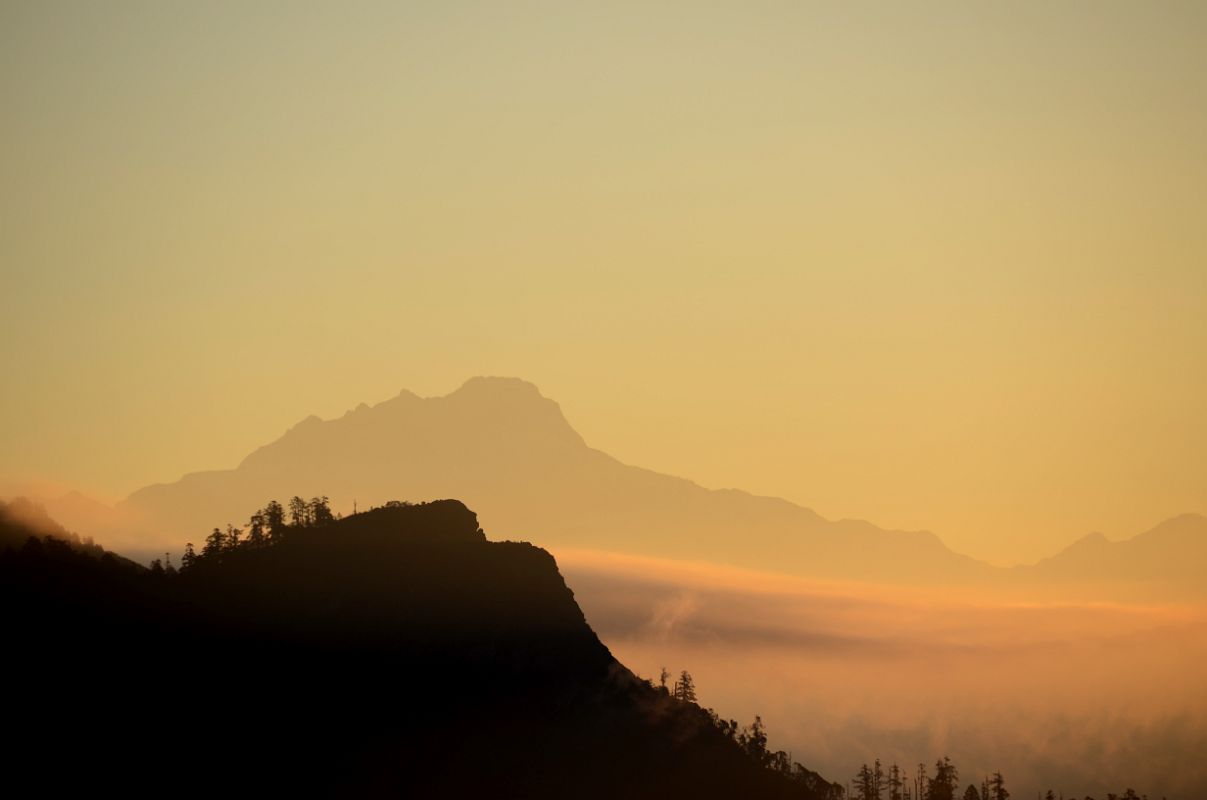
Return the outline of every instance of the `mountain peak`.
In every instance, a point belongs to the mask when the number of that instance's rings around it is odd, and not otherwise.
[[[1165,520],[1152,529],[1135,537],[1135,539],[1150,540],[1184,540],[1190,542],[1201,542],[1207,538],[1207,517],[1196,513],[1184,513]]]
[[[405,390],[393,398],[369,407],[363,403],[337,419],[324,420],[312,415],[293,426],[283,436],[248,455],[238,467],[276,476],[305,472],[303,465],[324,464],[324,468],[358,472],[366,461],[375,465],[373,477],[358,487],[331,477],[323,486],[347,490],[350,499],[386,481],[392,486],[408,475],[406,486],[425,485],[433,492],[446,493],[443,483],[429,481],[424,477],[442,464],[464,476],[471,462],[487,481],[501,463],[523,463],[539,452],[545,460],[565,451],[585,450],[585,444],[565,418],[556,402],[542,395],[536,385],[517,378],[480,376],[471,378],[454,391],[444,396],[422,397]]]
[[[1071,544],[1067,549],[1090,547],[1099,546],[1105,544],[1109,544],[1109,541],[1103,533],[1095,531],[1080,538]]]
[[[534,399],[549,400],[540,393],[539,389],[535,384],[516,377],[490,376],[476,376],[468,379],[456,390],[446,397],[468,396],[477,397],[495,397],[503,395],[518,397],[526,396]]]

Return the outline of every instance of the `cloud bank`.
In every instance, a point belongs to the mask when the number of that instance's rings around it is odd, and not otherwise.
[[[985,773],[1001,769],[1018,797],[1049,788],[1068,796],[1101,795],[1130,786],[1156,797],[1207,797],[1207,767],[1198,755],[1207,751],[1207,684],[1196,665],[1207,659],[1207,609],[1193,604],[1047,604],[1005,600],[986,591],[945,592],[809,580],[703,564],[568,550],[556,552],[561,568],[593,627],[623,663],[650,678],[664,665],[693,672],[703,703],[744,722],[761,713],[776,746],[833,779],[846,781],[862,761],[877,758],[909,767],[950,754],[966,782],[979,782]]]

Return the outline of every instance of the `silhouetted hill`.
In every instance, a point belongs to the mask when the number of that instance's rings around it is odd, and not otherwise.
[[[621,666],[592,632],[548,553],[527,543],[487,541],[474,513],[455,500],[375,509],[319,527],[280,528],[267,540],[215,548],[177,573],[89,557],[55,540],[38,540],[0,555],[0,582],[10,666],[6,780],[46,796],[114,789],[125,795],[300,795],[436,797],[819,797],[827,787],[815,776],[798,771],[799,781],[763,767],[695,705],[668,697]]]
[[[83,538],[65,528],[47,514],[44,507],[25,498],[16,498],[8,502],[0,501],[0,553],[11,549],[18,550],[25,546],[31,537],[41,540],[50,538],[79,553],[95,558],[104,556],[126,562],[126,558],[107,552],[89,538]]]
[[[447,397],[421,398],[408,392],[374,406],[363,405],[330,422],[310,417],[244,459],[236,469],[189,474],[175,483],[150,486],[136,492],[119,506],[132,523],[164,540],[177,541],[207,527],[213,519],[243,521],[264,497],[325,493],[343,511],[399,496],[422,498],[458,496],[480,512],[502,536],[530,536],[550,547],[582,547],[677,558],[689,558],[824,577],[926,582],[976,579],[993,568],[953,552],[928,532],[885,531],[862,521],[828,521],[810,510],[785,501],[732,490],[707,490],[689,481],[626,465],[586,445],[562,415],[560,408],[528,382],[502,378],[473,378]]]
[[[72,534],[48,516],[43,507],[24,498],[17,498],[8,502],[0,500],[0,550],[22,546],[30,536],[51,536],[68,541],[73,539]]]

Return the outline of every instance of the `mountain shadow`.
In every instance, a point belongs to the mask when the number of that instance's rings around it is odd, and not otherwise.
[[[283,524],[279,516],[245,540],[216,530],[201,555],[191,554],[181,571],[92,556],[59,539],[33,537],[0,553],[0,598],[7,617],[5,649],[10,663],[6,782],[47,796],[115,789],[125,795],[261,795],[423,797],[830,798],[842,791],[799,766],[774,768],[739,743],[714,714],[643,682],[616,661],[590,628],[548,553],[528,543],[487,541],[474,513],[455,500],[416,505],[393,504],[346,518]]]

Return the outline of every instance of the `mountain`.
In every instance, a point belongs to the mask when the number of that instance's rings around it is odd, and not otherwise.
[[[1086,587],[1100,586],[1104,591],[1108,586],[1119,598],[1135,597],[1173,599],[1203,598],[1205,586],[1203,576],[1207,568],[1207,517],[1197,514],[1184,514],[1165,521],[1149,531],[1123,541],[1110,541],[1099,533],[1087,535],[1054,556],[1032,565],[1012,568],[1012,578],[1026,585],[1076,584]]]
[[[586,444],[555,404],[525,380],[478,377],[446,396],[423,398],[406,391],[374,406],[362,405],[331,421],[309,416],[276,440],[252,452],[234,469],[195,473],[136,491],[114,509],[72,494],[47,502],[53,514],[76,521],[71,525],[144,562],[203,537],[214,525],[241,524],[267,499],[329,494],[334,508],[344,513],[399,497],[463,497],[504,537],[537,539],[553,550],[575,548],[709,562],[808,577],[918,585],[986,588],[1015,595],[1080,600],[1158,599],[1207,595],[1207,586],[1195,577],[1207,568],[1203,531],[1191,525],[1184,537],[1170,539],[1168,547],[1137,546],[1134,557],[1100,559],[1093,546],[1082,544],[1038,565],[1000,569],[951,551],[930,532],[885,530],[858,520],[831,521],[788,501],[730,489],[710,490],[686,480],[627,465]]]
[[[47,513],[42,505],[21,497],[8,501],[0,501],[0,551],[19,550],[27,545],[31,538],[44,542],[52,540],[78,553],[95,558],[104,557],[130,563],[128,559],[107,552],[89,538],[83,539],[77,534],[66,529]]]
[[[123,796],[266,795],[385,797],[412,796],[529,798],[564,797],[833,798],[842,789],[740,737],[707,711],[640,680],[616,661],[591,630],[548,553],[527,543],[488,541],[474,513],[455,500],[416,505],[393,504],[319,526],[274,528],[269,539],[219,543],[177,572],[84,555],[56,539],[0,554],[0,602],[6,610],[5,644],[10,668],[6,710],[7,784],[45,795],[120,790]]]
[[[408,392],[374,406],[362,405],[335,420],[304,419],[275,441],[251,453],[236,469],[189,474],[177,482],[141,488],[118,506],[124,517],[161,549],[199,538],[214,525],[244,521],[267,498],[329,494],[335,509],[345,511],[397,497],[430,498],[458,496],[478,510],[502,536],[534,538],[551,547],[590,548],[684,559],[696,559],[814,576],[924,583],[976,580],[993,572],[992,568],[948,549],[930,532],[885,531],[863,521],[829,521],[810,510],[779,499],[733,490],[708,490],[692,482],[624,464],[585,443],[552,400],[543,397],[534,385],[517,379],[479,377],[444,397],[422,398]]]
[[[25,498],[17,498],[7,502],[0,500],[0,550],[21,547],[31,537],[51,536],[65,541],[72,540],[73,536],[46,513],[44,507]]]
[[[71,491],[60,495],[46,497],[38,499],[48,515],[67,529],[75,531],[103,532],[109,535],[121,535],[128,521],[111,506],[88,497],[77,491]]]

